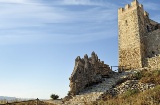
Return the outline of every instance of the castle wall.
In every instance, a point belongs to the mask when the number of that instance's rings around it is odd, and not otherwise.
[[[154,57],[146,59],[148,60],[148,68],[150,68],[154,70],[159,69],[160,69],[160,54]]]
[[[125,66],[126,68],[127,69],[132,68],[132,69],[136,68],[140,68],[147,67],[148,66],[146,58],[150,58],[155,56],[156,54],[160,54],[160,24],[150,19],[149,18],[149,14],[143,9],[143,5],[139,4],[140,3],[136,0],[135,0],[129,5],[130,4],[125,5],[125,8],[120,8],[118,11],[118,16],[119,36],[119,66]]]
[[[119,66],[124,66],[134,68],[140,68],[144,66],[144,59],[143,59],[145,55],[145,49],[143,37],[145,35],[146,29],[144,28],[146,15],[148,15],[143,9],[143,5],[139,4],[137,0],[136,0],[131,3],[131,7],[128,3],[125,7],[125,10],[124,8],[120,8],[118,11],[118,17],[119,35]]]
[[[158,30],[155,30],[151,32],[148,33],[146,37],[147,43],[146,42],[147,48],[146,46],[147,52],[147,57],[150,58],[155,56],[159,54],[160,54],[160,29],[156,29]]]
[[[112,70],[110,68],[108,65],[104,64],[104,62],[99,60],[97,55],[93,52],[91,57],[89,59],[87,55],[84,56],[84,58],[77,57],[75,61],[75,65],[72,75],[71,73],[70,82],[70,88],[69,95],[75,95],[80,94],[78,93],[82,91],[82,90],[88,86],[93,84],[94,83],[102,82],[103,78],[101,77],[108,75],[110,75]]]

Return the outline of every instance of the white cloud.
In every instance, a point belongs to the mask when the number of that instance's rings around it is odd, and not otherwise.
[[[114,4],[109,1],[99,0],[58,0],[56,1],[52,1],[53,3],[53,5],[80,5],[95,6],[102,6],[100,7],[104,6],[108,8],[117,8],[117,5]]]
[[[65,21],[66,16],[58,12],[62,11],[58,8],[51,8],[46,6],[40,5],[28,4],[30,5],[16,4],[7,4],[2,6],[1,5],[0,20],[1,20],[0,29],[11,28],[21,27],[30,26],[36,26],[40,25],[44,23],[57,22],[63,22],[64,19]]]
[[[66,5],[101,5],[103,4],[99,1],[100,2],[96,2],[92,0],[93,1],[89,0],[63,0],[62,2]]]
[[[104,25],[101,24],[106,24],[106,23],[111,21],[115,21],[117,17],[116,14],[117,13],[116,8],[114,9],[102,6],[89,7],[89,8],[77,11],[69,7],[70,8],[60,5],[62,6],[52,6],[45,4],[41,2],[35,2],[36,0],[32,3],[28,0],[21,0],[23,1],[18,0],[14,2],[13,0],[8,0],[5,4],[1,6],[0,19],[1,20],[0,25],[0,43],[1,45],[5,44],[34,42],[39,41],[44,41],[52,39],[52,41],[51,42],[64,40],[63,39],[65,38],[69,40],[66,41],[71,41],[73,42],[76,38],[77,42],[82,41],[82,42],[85,40],[80,40],[90,36],[92,35],[100,37],[109,37],[104,35],[106,31],[100,32]],[[92,4],[95,5],[90,0],[84,1],[86,0],[79,1],[71,0],[70,4],[74,4],[77,5],[77,4],[73,2],[77,2],[84,5],[88,5]],[[97,40],[100,38],[92,37],[91,40]],[[84,27],[78,26],[81,24],[85,24],[86,26]],[[67,0],[63,0],[63,4],[65,4]],[[97,30],[97,32],[93,33],[92,29],[93,30]],[[51,22],[51,26],[47,25]],[[93,25],[89,24],[91,23],[96,23]],[[71,29],[67,30],[65,30],[69,27]],[[82,32],[78,30],[83,30],[83,32]],[[109,34],[111,31],[108,30]],[[64,24],[68,24],[69,26],[68,26]],[[57,30],[59,30],[58,32],[57,34]],[[15,3],[10,3],[13,2]]]
[[[28,3],[28,0],[0,0],[0,3]]]

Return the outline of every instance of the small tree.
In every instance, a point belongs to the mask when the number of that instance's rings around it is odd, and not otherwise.
[[[50,99],[51,97],[54,101],[55,100],[59,98],[59,96],[55,94],[51,94]]]

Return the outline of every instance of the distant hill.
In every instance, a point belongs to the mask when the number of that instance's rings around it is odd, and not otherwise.
[[[3,99],[10,100],[15,100],[19,98],[14,97],[2,96],[0,96],[0,100],[5,100]]]

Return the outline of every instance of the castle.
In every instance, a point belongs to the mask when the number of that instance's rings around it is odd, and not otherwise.
[[[141,68],[158,69],[160,68],[160,23],[154,21],[149,18],[149,14],[143,9],[143,5],[141,4],[136,0],[134,0],[131,4],[131,5],[127,4],[124,8],[120,8],[118,11],[118,20],[119,34],[118,38],[119,44],[119,70],[137,69]],[[88,55],[85,55],[83,59],[78,56],[75,60],[75,66],[70,78],[70,88],[69,95],[73,95],[72,96],[80,94],[84,89],[88,87],[101,82],[105,79],[109,77],[113,73],[110,67],[98,58],[98,57],[93,51],[90,58],[88,58]]]
[[[160,68],[160,24],[154,21],[149,18],[149,14],[143,9],[143,5],[141,4],[136,0],[135,0],[129,5],[130,4],[125,5],[125,8],[120,8],[118,11],[118,15],[119,39],[118,37],[119,45],[119,66],[121,66],[127,69],[127,68],[131,68],[134,69],[147,67],[153,69]]]
[[[71,89],[69,94],[72,95],[80,94],[78,93],[80,92],[85,88],[92,85],[100,82],[103,81],[103,77],[108,76],[112,72],[109,66],[110,65],[104,64],[104,61],[100,61],[100,58],[99,60],[97,54],[94,53],[96,52],[92,52],[91,57],[88,57],[88,54],[84,55],[84,58],[80,58],[80,56],[78,56],[75,60],[75,66],[70,78],[69,77],[70,83],[70,87]]]

